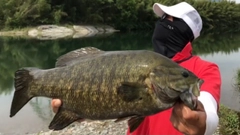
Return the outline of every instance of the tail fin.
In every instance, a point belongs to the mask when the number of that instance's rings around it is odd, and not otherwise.
[[[15,72],[14,84],[15,90],[12,102],[10,113],[10,117],[13,117],[27,102],[33,98],[33,97],[29,92],[29,83],[33,80],[33,76],[31,75],[30,74],[31,71],[35,69],[31,68],[22,68],[24,69],[20,69]]]

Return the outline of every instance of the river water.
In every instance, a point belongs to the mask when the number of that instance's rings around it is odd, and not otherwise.
[[[32,133],[47,130],[50,122],[54,115],[50,107],[50,100],[42,97],[34,98],[25,106],[19,111],[17,115],[10,119],[9,115],[10,107],[14,89],[13,88],[13,81],[14,73],[18,68],[25,67],[52,68],[54,65],[57,58],[61,55],[72,50],[83,47],[90,46],[96,47],[100,49],[108,51],[111,50],[130,50],[128,49],[136,50],[143,49],[152,50],[151,39],[151,32],[144,32],[139,33],[119,33],[85,38],[73,39],[43,40],[20,38],[14,38],[8,37],[0,38],[0,133],[8,135],[9,134],[21,134]],[[205,34],[193,43],[194,53],[202,57],[202,59],[208,60],[217,63],[220,69],[222,78],[222,86],[221,103],[235,110],[240,110],[240,103],[239,93],[235,87],[237,75],[237,70],[240,69],[240,34],[232,34],[222,35],[211,33],[209,34]]]

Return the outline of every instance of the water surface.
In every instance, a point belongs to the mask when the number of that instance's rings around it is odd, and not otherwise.
[[[13,94],[13,77],[16,70],[21,67],[27,67],[50,68],[54,67],[56,59],[61,55],[72,50],[83,47],[90,46],[96,47],[103,50],[126,50],[130,49],[135,50],[143,49],[152,50],[151,39],[151,32],[147,33],[118,33],[111,35],[106,35],[94,37],[75,39],[65,39],[44,41],[33,39],[11,38],[0,38],[0,119],[0,133],[7,134],[21,134],[37,132],[43,130],[47,130],[49,124],[54,115],[50,108],[50,100],[46,98],[40,97],[32,99],[17,115],[12,118],[9,117],[10,106]],[[204,59],[214,62],[219,65],[222,77],[222,88],[221,103],[228,106],[233,109],[240,110],[239,99],[239,92],[237,92],[234,86],[236,82],[236,73],[239,68],[240,70],[240,34],[216,35],[212,34],[204,34],[203,36],[193,43],[194,53],[199,55]]]

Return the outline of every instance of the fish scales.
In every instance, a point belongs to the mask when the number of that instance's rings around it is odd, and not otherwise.
[[[143,120],[145,116],[154,114],[170,108],[180,99],[188,106],[192,109],[196,108],[196,103],[192,97],[199,95],[199,88],[203,81],[187,70],[181,67],[176,63],[169,59],[161,55],[151,51],[142,50],[128,51],[102,51],[96,48],[86,47],[68,53],[58,58],[55,68],[49,69],[26,68],[20,69],[15,73],[15,90],[10,113],[10,117],[14,116],[32,97],[42,96],[61,99],[62,105],[57,113],[49,125],[49,129],[60,130],[79,119],[88,119],[97,120],[118,119],[115,121],[120,121],[129,117],[128,124],[130,127],[130,132],[134,131],[140,124]]]
[[[140,109],[146,106],[135,106],[136,104],[132,103],[122,102],[121,98],[117,94],[117,87],[120,86],[121,82],[139,82],[140,84],[144,84],[144,81],[149,73],[151,68],[148,67],[154,66],[158,63],[148,62],[147,55],[140,55],[137,53],[130,54],[126,53],[126,55],[114,55],[110,54],[106,54],[96,60],[87,61],[80,64],[81,65],[70,66],[66,68],[60,68],[54,71],[48,70],[43,71],[42,75],[35,79],[42,81],[34,81],[39,84],[33,84],[34,87],[39,86],[46,86],[42,90],[49,93],[45,93],[44,97],[45,96],[49,95],[53,97],[62,99],[65,106],[70,106],[74,108],[80,108],[77,110],[78,114],[88,114],[91,112],[96,114],[89,114],[92,116],[82,116],[84,117],[88,117],[92,119],[100,118],[104,119],[104,117],[115,117],[126,106],[125,110],[128,109],[132,114],[132,110],[136,110],[136,114],[138,111],[137,107]],[[78,102],[77,103],[78,99],[83,99],[84,102]],[[106,110],[111,110],[111,113],[107,114]],[[132,59],[138,60],[134,62],[131,62]],[[70,97],[74,99],[70,101],[68,100]],[[141,62],[145,65],[139,66]],[[141,61],[141,59],[145,59],[147,61]],[[91,104],[91,108],[87,107]],[[90,71],[97,71],[95,72],[88,72]],[[31,94],[36,95],[35,92]],[[126,113],[125,115],[132,115]],[[147,66],[146,63],[150,63]],[[76,84],[75,86],[70,84]],[[150,103],[146,103],[147,106]],[[113,116],[108,116],[111,114]],[[111,55],[111,57],[107,56]]]

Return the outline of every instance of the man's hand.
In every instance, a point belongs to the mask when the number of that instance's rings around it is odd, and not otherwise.
[[[52,109],[54,113],[57,113],[58,110],[61,105],[62,104],[60,99],[52,99],[51,103]]]
[[[175,128],[179,131],[185,134],[190,135],[204,135],[206,128],[206,114],[203,106],[201,102],[199,101],[197,101],[197,109],[194,111],[189,108],[182,103],[178,103],[173,107],[172,114],[170,120]]]

